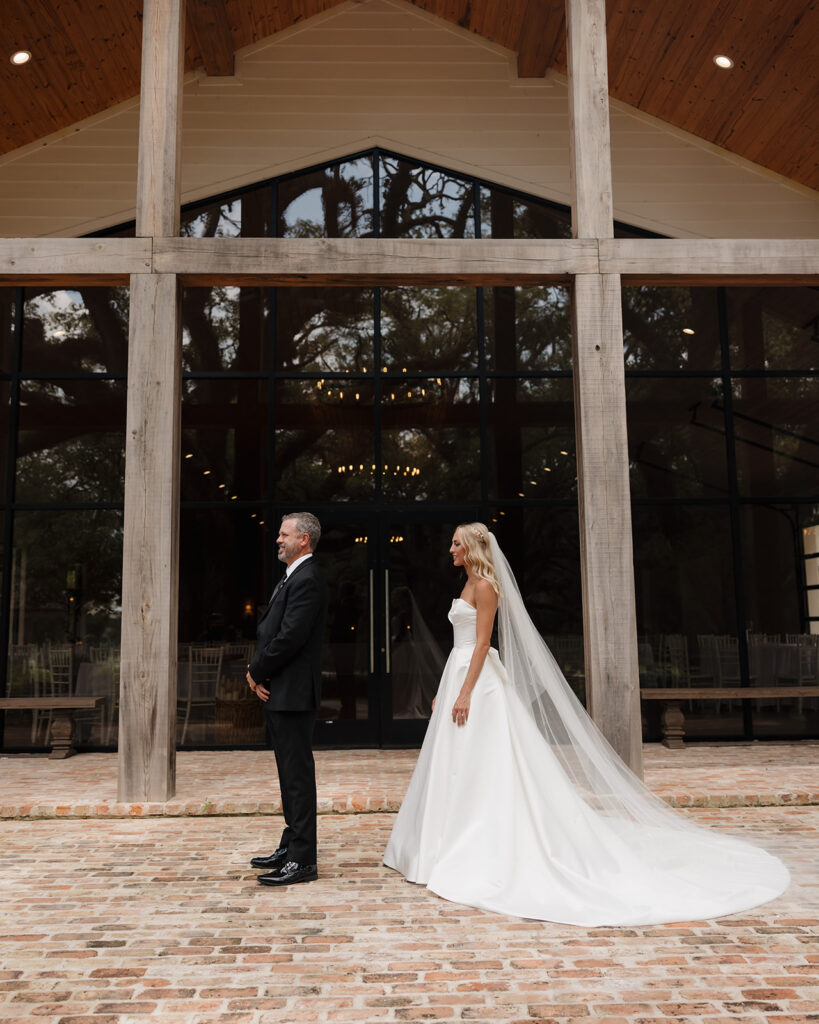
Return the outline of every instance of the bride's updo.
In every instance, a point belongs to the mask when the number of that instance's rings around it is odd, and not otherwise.
[[[491,584],[497,595],[501,597],[501,590],[494,567],[489,542],[489,531],[485,524],[477,522],[460,525],[455,529],[465,549],[465,561],[470,571],[478,578],[485,580]]]

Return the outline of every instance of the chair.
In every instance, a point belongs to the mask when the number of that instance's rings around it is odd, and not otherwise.
[[[776,680],[777,685],[819,685],[819,648],[804,634],[796,644],[796,675],[777,675]],[[798,697],[797,702],[797,713],[802,714],[803,698]]]
[[[786,633],[784,636],[784,642],[788,644],[799,644],[803,643],[807,635],[808,634],[796,633]]]
[[[714,685],[720,687],[741,686],[744,681],[740,670],[738,640],[734,635],[702,635],[697,638],[704,661],[712,669]],[[733,707],[730,699],[725,702],[729,710]],[[718,713],[723,702],[717,700]],[[748,681],[752,681],[757,677],[751,676]]]
[[[713,674],[696,671],[692,671],[687,636],[679,634],[670,634],[662,636],[660,644],[660,662],[664,685],[675,687],[697,686],[704,682],[713,682]]]
[[[74,646],[70,644],[48,644],[45,653],[45,659],[47,666],[42,674],[43,682],[40,691],[40,695],[48,697],[70,696],[73,688],[73,668]],[[36,737],[40,721],[45,720],[45,736],[49,735],[53,716],[53,712],[50,708],[47,712],[33,712],[32,741]]]
[[[748,632],[746,635],[749,647],[760,646],[767,644],[775,644],[780,642],[779,634],[774,634],[754,633]]]
[[[225,645],[225,658],[228,660],[241,660],[248,664],[251,659],[255,650],[255,644],[251,642],[231,642]]]
[[[216,693],[221,673],[223,650],[222,646],[204,647],[192,644],[189,649],[186,671],[180,674],[181,690],[177,703],[178,716],[183,716],[183,725],[180,743],[184,745],[192,707],[208,707],[215,708]]]
[[[49,645],[47,654],[50,677],[47,683],[49,689],[48,696],[69,696],[72,690],[73,668],[73,657],[74,649],[72,644],[62,644],[60,645]]]

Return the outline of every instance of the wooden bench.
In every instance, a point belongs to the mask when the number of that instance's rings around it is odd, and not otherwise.
[[[74,727],[73,712],[79,710],[95,710],[105,703],[105,696],[66,696],[64,697],[14,697],[0,698],[0,710],[22,710],[51,711],[53,714],[48,742],[52,749],[49,758],[54,759],[62,759],[72,756],[77,752],[73,745],[74,735]]]
[[[663,745],[671,749],[684,749],[684,738],[685,716],[681,706],[684,701],[695,700],[748,700],[796,697],[800,698],[809,697],[819,698],[819,686],[782,685],[778,686],[733,687],[690,687],[646,688],[640,690],[641,700],[663,702],[661,721]]]

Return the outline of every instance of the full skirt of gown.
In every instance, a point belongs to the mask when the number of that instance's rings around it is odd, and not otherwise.
[[[456,642],[445,666],[423,747],[384,855],[384,864],[447,900],[509,915],[584,926],[652,924],[712,918],[749,909],[779,896],[789,884],[789,872],[779,859],[750,843],[703,828],[663,828],[606,816],[583,799],[509,683],[497,651],[491,649],[472,694],[467,725],[457,727],[450,714],[463,683],[476,641],[476,611],[460,598],[454,601],[450,615]]]

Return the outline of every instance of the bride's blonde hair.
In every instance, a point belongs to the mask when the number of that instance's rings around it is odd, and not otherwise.
[[[469,569],[477,578],[485,580],[491,584],[497,595],[501,597],[501,591],[492,558],[489,541],[489,531],[485,524],[478,522],[459,524],[456,531],[465,549],[465,560]]]

